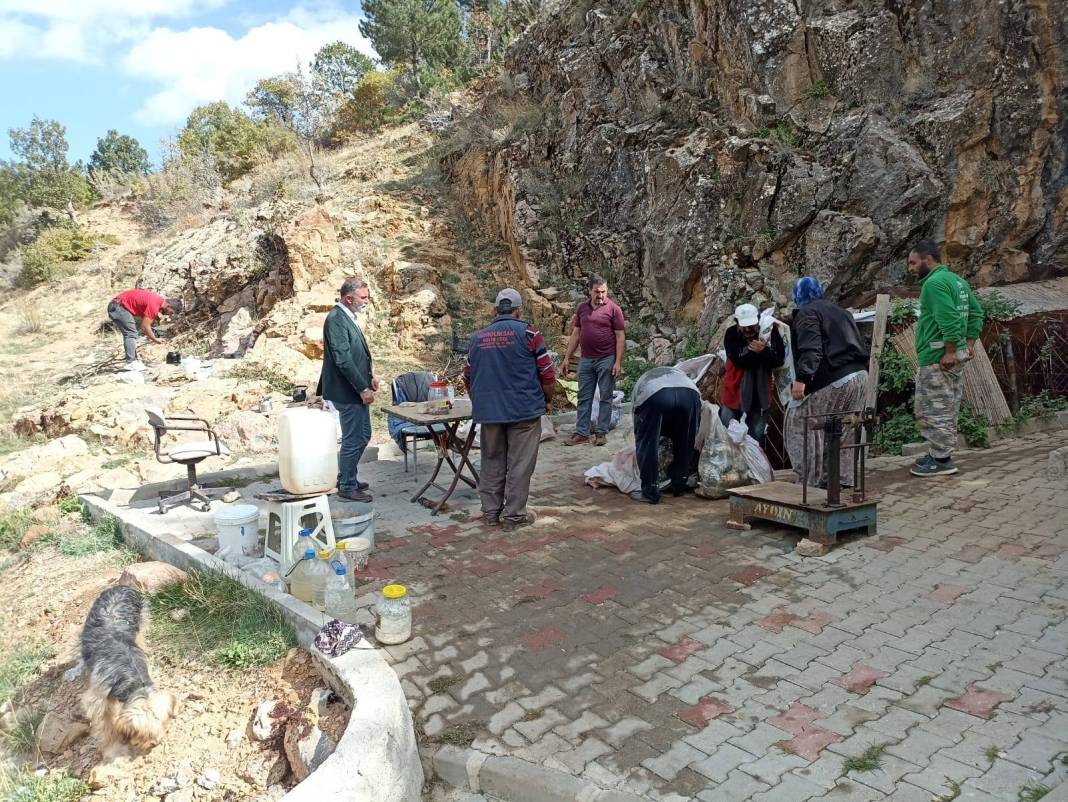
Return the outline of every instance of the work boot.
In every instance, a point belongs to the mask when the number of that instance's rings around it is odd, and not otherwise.
[[[534,523],[537,517],[536,513],[532,511],[528,511],[522,518],[516,519],[504,519],[502,526],[502,531],[507,533],[512,532],[519,528],[528,526]]]
[[[358,489],[351,492],[338,491],[338,498],[344,501],[351,501],[369,503],[373,501],[372,495],[364,491]]]
[[[953,464],[951,457],[940,459],[927,455],[915,463],[910,472],[914,476],[927,477],[956,474],[958,471],[957,467]]]
[[[593,441],[592,441],[594,446],[603,446],[607,444],[607,438],[605,434],[597,432],[599,433],[594,434]]]
[[[563,446],[571,446],[590,443],[590,438],[587,436],[580,435],[576,433],[571,435],[568,439],[563,442]]]
[[[500,518],[499,513],[483,513],[481,520],[482,525],[494,527],[500,525]]]
[[[638,502],[649,504],[659,504],[659,498],[652,498],[648,496],[641,490],[635,490],[628,494],[631,499]]]

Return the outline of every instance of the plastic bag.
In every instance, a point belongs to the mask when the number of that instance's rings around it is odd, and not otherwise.
[[[629,446],[616,452],[610,461],[602,463],[587,470],[584,475],[586,484],[595,487],[614,486],[624,493],[628,493],[641,488],[641,482],[633,446]]]
[[[266,557],[253,560],[243,565],[242,569],[266,584],[282,592],[287,592],[287,586],[281,575],[279,567],[272,559]]]
[[[746,421],[746,417],[743,413],[741,420],[735,419],[731,420],[727,428],[727,435],[732,443],[739,446],[743,445],[748,435],[748,427]]]
[[[785,359],[782,366],[773,370],[773,377],[776,393],[784,409],[788,406],[791,399],[792,385],[795,379],[794,361],[792,351],[791,331],[788,325],[774,317],[774,308],[767,308],[760,314],[760,338],[766,342],[770,341],[771,332],[773,327],[777,328],[784,344]]]
[[[556,430],[551,420],[547,415],[542,415],[540,421],[541,431],[540,438],[540,442],[545,442],[546,440],[555,439],[556,435]]]
[[[694,492],[701,497],[715,499],[727,497],[727,490],[749,484],[750,480],[748,466],[743,448],[732,441],[727,429],[719,419],[718,406],[712,404],[714,408],[711,417],[709,430],[700,456],[698,470],[698,482]]]
[[[743,453],[749,476],[753,481],[759,484],[771,482],[774,477],[774,472],[766,454],[755,439],[747,435],[740,447]]]
[[[609,425],[609,430],[615,429],[618,425],[622,417],[623,409],[623,401],[624,395],[622,391],[616,390],[613,394],[611,401],[612,408]],[[600,395],[599,388],[595,389],[594,397],[591,408],[591,422],[596,423],[599,417]]]

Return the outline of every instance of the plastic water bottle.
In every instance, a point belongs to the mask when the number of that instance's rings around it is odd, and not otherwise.
[[[321,612],[326,610],[326,588],[330,577],[334,570],[330,567],[331,551],[324,549],[319,552],[310,573],[310,579],[312,590],[312,605]]]
[[[332,617],[348,623],[356,623],[357,604],[348,578],[346,569],[343,564],[336,564],[326,586],[325,597],[325,605],[326,613]]]
[[[308,547],[303,553],[289,575],[290,589],[290,594],[304,602],[311,604],[313,600],[312,574],[313,566],[317,563],[315,549]]]
[[[353,587],[351,571],[349,565],[350,556],[346,549],[346,542],[340,541],[335,544],[333,557],[330,564],[332,568],[336,570],[339,565],[345,568],[345,575],[349,585],[350,589]]]
[[[304,528],[299,531],[297,539],[291,551],[291,562],[296,563],[303,559],[307,549],[315,550],[315,544],[311,538],[312,532],[315,530],[311,528]]]

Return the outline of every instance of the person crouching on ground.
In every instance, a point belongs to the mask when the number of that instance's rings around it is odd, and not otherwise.
[[[958,473],[951,458],[957,442],[957,428],[962,398],[964,365],[982,329],[984,318],[983,311],[969,285],[941,262],[941,254],[936,244],[926,239],[915,246],[908,256],[908,271],[921,280],[920,309],[915,338],[919,367],[916,375],[914,415],[921,434],[928,444],[929,453],[917,460],[910,472],[914,475],[924,477]]]
[[[134,370],[144,370],[146,365],[137,357],[138,328],[146,338],[155,343],[161,342],[152,329],[152,324],[159,315],[170,315],[181,311],[182,303],[176,300],[168,300],[157,294],[143,289],[131,289],[120,293],[111,300],[107,308],[107,312],[110,319],[122,334],[125,360],[127,369]]]
[[[471,335],[468,358],[464,367],[464,379],[472,399],[472,423],[480,426],[481,470],[478,485],[484,523],[491,526],[501,524],[505,533],[533,523],[536,517],[527,507],[531,477],[536,465],[541,436],[540,417],[547,412],[555,384],[555,370],[541,334],[518,316],[522,303],[519,292],[509,288],[500,291],[495,299],[496,316],[490,325]]]
[[[736,324],[728,328],[724,335],[724,349],[727,355],[720,406],[720,418],[724,426],[745,416],[749,435],[763,447],[771,400],[772,370],[782,366],[785,360],[785,344],[776,326],[772,326],[768,341],[760,338],[759,315],[756,305],[743,303],[735,309]]]
[[[851,313],[824,299],[824,291],[818,280],[812,277],[802,277],[793,288],[793,298],[797,308],[791,326],[796,380],[792,386],[792,400],[787,411],[785,426],[785,442],[792,466],[806,484],[825,488],[827,475],[823,431],[811,431],[807,463],[803,463],[804,416],[858,410],[863,407],[867,377],[868,356]],[[839,453],[842,486],[852,486],[854,481],[852,451],[844,449]],[[854,437],[853,427],[846,426],[843,433],[842,445],[852,444]]]
[[[612,402],[616,379],[620,376],[625,348],[625,322],[622,310],[608,295],[608,286],[606,280],[596,275],[589,279],[589,300],[579,305],[572,322],[572,329],[560,371],[566,375],[570,369],[570,362],[575,350],[579,348],[577,416],[575,432],[563,445],[570,446],[590,442],[591,430],[591,413],[595,389],[599,390],[598,420],[592,430],[593,445],[606,445],[611,420]]]
[[[659,448],[661,436],[669,438],[673,448],[673,460],[668,472],[670,480],[669,490],[677,497],[689,490],[686,481],[688,476],[701,414],[701,402],[699,390],[693,381],[680,370],[673,367],[658,367],[645,372],[635,384],[632,395],[635,441],[635,454],[641,481],[641,489],[629,493],[632,500],[652,504],[660,503],[659,473]]]

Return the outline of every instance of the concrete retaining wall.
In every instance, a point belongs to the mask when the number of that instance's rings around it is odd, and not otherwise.
[[[157,536],[123,520],[121,508],[100,496],[86,495],[81,498],[95,520],[109,515],[118,521],[124,541],[145,555],[186,570],[210,570],[225,573],[258,592],[278,607],[295,630],[299,642],[312,654],[323,680],[352,707],[349,722],[335,752],[312,774],[285,796],[283,802],[319,802],[330,799],[341,799],[353,802],[419,802],[424,779],[410,711],[396,673],[377,649],[365,641],[337,659],[324,658],[311,644],[320,627],[321,614],[306,604],[263,583],[197,547],[165,534]]]

